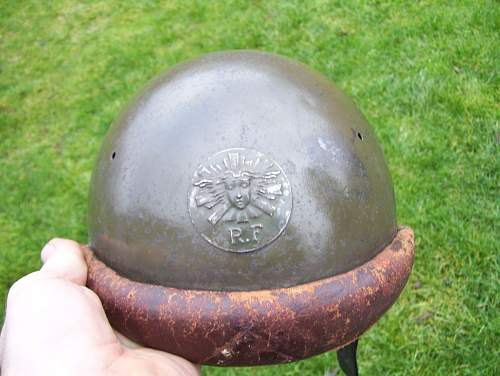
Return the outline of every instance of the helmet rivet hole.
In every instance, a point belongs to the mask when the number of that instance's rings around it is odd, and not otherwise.
[[[113,152],[111,156],[111,159],[114,160],[116,156],[116,152]]]
[[[363,140],[363,137],[361,133],[359,132],[357,132],[357,137],[358,135],[359,140]]]

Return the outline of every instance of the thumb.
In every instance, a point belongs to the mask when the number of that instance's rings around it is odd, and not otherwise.
[[[41,258],[44,264],[41,269],[41,273],[72,282],[83,286],[86,284],[87,274],[87,265],[84,258],[83,253],[79,244],[71,240],[56,238],[54,238],[45,245],[41,252]]]

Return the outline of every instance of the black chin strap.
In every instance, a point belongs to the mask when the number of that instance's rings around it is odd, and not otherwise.
[[[344,347],[338,350],[337,351],[337,357],[340,367],[344,372],[348,376],[358,376],[358,369],[357,364],[356,353],[358,342],[356,339],[355,341]]]

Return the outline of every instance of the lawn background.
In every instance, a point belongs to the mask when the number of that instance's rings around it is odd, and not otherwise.
[[[2,306],[9,286],[20,277],[40,267],[39,251],[47,240],[56,235],[86,242],[86,202],[91,169],[102,138],[122,107],[153,77],[176,63],[216,50],[250,48],[273,52],[295,58],[322,72],[351,96],[376,130],[394,179],[399,222],[413,227],[416,234],[416,260],[410,282],[395,306],[360,340],[359,355],[362,375],[499,375],[500,341],[499,296],[499,212],[498,185],[500,134],[499,118],[500,4],[494,1],[182,1],[175,2],[73,1],[3,1],[0,5],[0,301]],[[335,354],[327,354],[306,361],[275,367],[230,369],[204,368],[206,375],[321,375],[336,367]]]

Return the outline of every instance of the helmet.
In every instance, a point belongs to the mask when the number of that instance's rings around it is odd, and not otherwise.
[[[93,173],[89,198],[89,285],[100,297],[111,323],[124,334],[146,345],[174,353],[197,363],[221,365],[245,365],[279,363],[299,359],[352,343],[390,307],[404,286],[411,270],[413,255],[413,235],[410,229],[397,227],[393,187],[385,160],[372,128],[350,100],[321,75],[299,63],[272,54],[250,51],[213,53],[174,67],[147,87],[118,118],[106,135]]]

